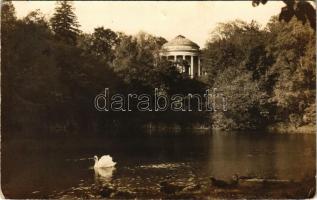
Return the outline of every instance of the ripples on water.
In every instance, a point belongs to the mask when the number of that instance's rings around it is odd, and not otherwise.
[[[141,165],[140,168],[149,169],[167,169],[165,168],[171,169],[169,170],[180,168],[178,167],[186,166],[186,164],[184,163],[165,163],[163,164],[159,164],[145,165]]]
[[[124,174],[128,174],[130,175],[118,178],[114,178],[116,171],[116,167],[95,169],[91,167],[87,169],[93,173],[94,173],[94,183],[90,184],[81,179],[78,185],[59,192],[55,192],[49,195],[50,198],[62,198],[66,199],[73,198],[102,198],[107,197],[102,195],[104,188],[110,188],[122,194],[126,194],[134,197],[140,194],[147,196],[158,196],[162,195],[160,190],[161,186],[159,184],[160,182],[168,180],[174,184],[185,187],[193,186],[193,183],[208,184],[208,178],[198,178],[192,171],[189,163],[160,163],[158,164],[151,164],[132,167],[124,167],[121,169]],[[78,162],[79,161],[89,160],[92,158],[81,158],[79,159],[68,159],[68,161]],[[148,177],[145,178],[137,174],[147,174]]]
[[[11,198],[62,198],[66,199],[83,198],[104,198],[109,196],[109,191],[114,190],[115,198],[158,198],[163,197],[160,187],[160,183],[166,180],[186,188],[199,184],[203,190],[210,184],[209,177],[213,176],[227,180],[235,173],[242,175],[252,175],[265,178],[276,177],[282,179],[300,179],[308,175],[315,175],[315,136],[271,135],[265,134],[261,135],[247,134],[213,134],[201,136],[121,138],[73,138],[58,140],[49,140],[37,142],[32,140],[16,141],[4,145],[2,151],[2,164],[1,183],[3,193]],[[110,154],[117,163],[116,167],[103,170],[93,170],[93,155],[100,155]]]

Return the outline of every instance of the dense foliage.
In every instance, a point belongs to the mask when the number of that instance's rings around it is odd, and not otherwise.
[[[70,3],[66,1],[58,2],[55,13],[49,21],[37,9],[22,19],[16,19],[12,2],[8,1],[2,4],[2,44],[3,50],[1,55],[3,76],[2,83],[2,116],[6,116],[2,122],[4,133],[22,130],[28,134],[39,131],[44,133],[55,132],[65,133],[70,132],[85,132],[98,131],[107,132],[122,128],[127,129],[136,128],[153,123],[178,124],[182,127],[186,127],[196,121],[201,122],[204,118],[204,114],[165,111],[159,112],[98,112],[94,106],[94,98],[106,88],[110,88],[110,93],[118,93],[126,95],[130,93],[137,94],[144,93],[154,96],[154,88],[160,88],[160,92],[167,94],[197,92],[203,92],[205,84],[182,76],[171,62],[160,61],[158,54],[162,44],[167,41],[163,38],[154,36],[141,32],[135,36],[131,36],[98,26],[92,34],[84,34],[79,31],[77,21]],[[137,102],[132,102],[131,106],[135,107]]]
[[[253,22],[249,24],[241,21],[235,21],[224,24],[219,24],[218,28],[213,32],[204,52],[204,68],[208,70],[208,82],[211,87],[220,88],[228,99],[228,112],[215,113],[212,115],[214,126],[227,129],[256,129],[280,122],[296,127],[311,124],[315,124],[315,86],[316,76],[315,33],[308,25],[304,25],[295,19],[292,20],[288,23],[280,22],[274,16],[263,30],[257,23]]]
[[[2,3],[1,22],[2,50],[1,54],[2,88],[2,131],[5,135],[22,130],[26,133],[65,133],[74,132],[113,131],[122,128],[132,130],[154,124],[172,126],[176,125],[182,128],[192,127],[195,123],[227,129],[254,129],[266,127],[277,122],[293,123],[296,127],[315,123],[315,39],[313,30],[294,19],[287,23],[281,23],[274,17],[264,30],[255,22],[250,23],[236,21],[219,25],[212,35],[203,52],[203,67],[208,74],[200,80],[190,79],[179,72],[174,63],[159,59],[159,50],[166,40],[143,32],[133,36],[97,26],[92,34],[81,33],[71,2],[64,1],[58,2],[53,17],[48,21],[39,10],[35,10],[22,19],[16,19],[14,8],[10,0]],[[120,93],[125,95],[129,93],[138,94],[146,93],[153,97],[155,88],[159,88],[159,92],[170,96],[174,94],[203,94],[206,88],[211,89],[217,87],[228,100],[228,112],[173,112],[169,110],[158,112],[98,112],[94,107],[94,97],[110,87],[110,93]],[[191,102],[192,107],[197,107],[197,102]],[[137,102],[132,102],[132,107],[136,107]]]

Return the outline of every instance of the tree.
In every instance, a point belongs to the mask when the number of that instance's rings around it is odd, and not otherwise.
[[[3,1],[1,5],[1,36],[2,43],[5,43],[6,45],[6,40],[7,40],[10,34],[13,30],[15,25],[16,19],[15,9],[12,3],[12,1]]]
[[[81,48],[84,48],[86,52],[93,55],[98,57],[105,62],[107,62],[111,65],[115,57],[114,55],[114,51],[116,47],[119,43],[120,42],[120,38],[118,34],[110,29],[106,29],[103,27],[99,27],[94,29],[94,31],[91,35],[87,35],[83,36],[82,40],[87,40],[82,42],[85,42],[83,43]]]
[[[283,20],[287,22],[288,22],[294,17],[295,17],[304,24],[308,21],[311,27],[315,32],[316,30],[316,10],[309,2],[302,0],[298,1],[294,0],[283,0],[283,1],[286,5],[286,6],[282,8],[280,13],[279,16],[279,21]],[[252,4],[253,6],[257,6],[261,3],[266,4],[268,0],[252,0]]]
[[[213,126],[226,129],[256,129],[280,123],[297,127],[308,124],[315,124],[315,104],[316,58],[315,49],[316,42],[314,32],[308,24],[304,25],[296,19],[293,19],[287,23],[279,21],[277,17],[273,17],[266,27],[262,29],[255,23],[246,24],[245,22],[237,21],[221,24],[217,27],[203,53],[203,61],[204,68],[208,70],[210,78],[208,81],[209,86],[220,90],[227,99],[228,112],[216,112],[212,114]]]
[[[14,22],[16,20],[15,9],[12,3],[12,1],[8,0],[6,1],[4,1],[1,5],[1,21],[2,23],[7,24],[11,22]]]
[[[145,81],[151,79],[150,73],[155,65],[159,57],[158,53],[161,47],[166,40],[160,37],[156,37],[146,33],[141,32],[135,36],[121,36],[120,43],[115,50],[115,58],[113,64],[114,69],[118,74],[122,76],[127,83],[133,83],[133,81],[139,80],[145,83]],[[142,74],[142,76],[139,75]]]
[[[276,105],[276,109],[278,112],[276,116],[278,120],[289,122],[297,126],[311,123],[315,123],[315,119],[308,119],[307,116],[316,111],[311,109],[315,103],[316,61],[316,51],[315,44],[316,46],[315,34],[307,25],[303,25],[295,19],[292,20],[288,23],[279,23],[274,17],[268,25],[268,29],[273,34],[272,40],[267,47],[268,53],[272,55],[276,61],[272,66],[268,72],[269,76],[275,76],[276,81],[270,101]]]
[[[211,36],[211,39],[203,53],[203,68],[207,69],[209,76],[208,83],[211,88],[217,88],[227,99],[227,107],[228,111],[222,112],[220,108],[212,114],[213,126],[218,128],[231,129],[255,129],[267,124],[267,118],[264,114],[268,108],[267,98],[268,86],[264,87],[263,85],[268,82],[265,78],[265,74],[269,67],[270,59],[266,54],[267,34],[256,22],[247,23],[242,21],[237,20],[232,22],[224,23],[219,24]]]
[[[78,23],[76,15],[75,15],[73,6],[68,1],[62,0],[64,1],[58,1],[57,5],[55,9],[55,12],[53,16],[50,20],[51,25],[53,30],[55,34],[56,39],[63,41],[69,44],[76,44],[77,38],[80,31],[79,30],[79,23]]]
[[[36,11],[32,11],[23,19],[26,24],[33,24],[40,25],[44,26],[48,31],[49,29],[49,23],[45,18],[44,14],[38,9],[34,10]]]
[[[3,1],[1,5],[1,73],[2,75],[1,79],[2,93],[2,102],[1,111],[2,115],[6,115],[11,112],[10,107],[14,104],[12,100],[11,91],[13,91],[12,82],[10,81],[15,75],[12,70],[10,70],[11,64],[10,66],[10,61],[14,53],[13,49],[13,45],[11,42],[13,38],[12,34],[16,28],[16,18],[15,9],[11,1]],[[2,118],[1,124],[5,126],[5,125],[12,124],[9,118]],[[8,107],[3,106],[3,104],[8,105]]]

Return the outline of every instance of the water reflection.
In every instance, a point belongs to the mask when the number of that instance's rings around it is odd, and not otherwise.
[[[115,167],[109,167],[105,168],[94,168],[95,176],[96,183],[97,182],[107,184],[112,180],[112,177],[115,170]]]
[[[311,176],[315,174],[315,151],[310,148],[315,146],[315,145],[313,140],[306,139],[310,136],[277,135],[261,134],[252,133],[248,134],[222,133],[213,134],[209,142],[210,142],[207,162],[208,167],[207,171],[209,175],[220,177],[224,179],[230,179],[232,175],[236,173],[245,176],[252,176],[268,178],[275,178],[299,180],[304,177]],[[314,135],[310,137],[314,139]],[[297,162],[301,160],[301,164]]]
[[[56,198],[63,197],[71,199],[76,197],[99,198],[100,191],[109,185],[117,190],[135,192],[139,198],[148,198],[159,197],[160,193],[159,183],[168,179],[174,183],[186,186],[192,183],[199,184],[203,186],[209,184],[209,177],[213,176],[222,179],[230,179],[235,172],[242,176],[252,175],[265,178],[292,179],[298,180],[308,176],[315,176],[315,135],[284,135],[244,133],[240,134],[230,133],[214,133],[210,135],[151,137],[110,138],[104,137],[72,138],[60,140],[32,141],[27,140],[15,141],[2,146],[1,179],[2,190],[7,198]],[[104,151],[113,156],[120,165],[110,168],[102,168],[94,170],[91,155],[103,155]]]

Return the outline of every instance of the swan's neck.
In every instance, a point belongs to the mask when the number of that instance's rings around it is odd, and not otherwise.
[[[96,156],[94,159],[95,162],[94,167],[96,167],[98,162],[98,158]]]

